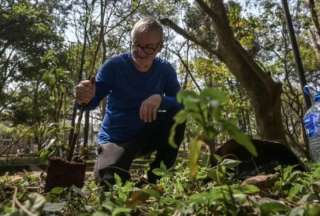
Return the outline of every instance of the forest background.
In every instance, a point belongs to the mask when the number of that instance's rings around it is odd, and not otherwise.
[[[79,81],[94,75],[100,65],[114,55],[131,50],[130,31],[134,23],[143,16],[154,16],[165,26],[165,44],[160,56],[173,64],[177,71],[182,89],[199,93],[206,89],[217,89],[224,93],[222,116],[231,121],[244,133],[252,137],[280,141],[308,157],[308,147],[303,128],[303,115],[311,104],[310,99],[303,95],[302,86],[309,83],[319,87],[320,53],[320,26],[319,22],[320,4],[312,0],[282,0],[210,1],[198,0],[194,1],[180,0],[158,1],[140,0],[125,1],[91,0],[0,0],[0,156],[32,154],[46,156],[65,149],[70,139],[69,134],[76,121],[76,109],[74,105],[74,87]],[[95,146],[95,137],[106,107],[102,104],[94,111],[85,113],[80,141],[84,147]],[[191,118],[188,124],[185,142],[185,146],[200,134],[207,135],[206,126]],[[221,133],[203,138],[208,143],[221,144],[230,138],[228,134]]]

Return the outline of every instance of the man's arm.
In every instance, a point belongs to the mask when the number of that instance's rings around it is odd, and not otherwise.
[[[91,82],[91,83],[90,87],[78,87],[82,84],[81,83],[77,86],[76,91],[76,95],[78,95],[77,100],[77,104],[86,104],[85,107],[86,110],[91,110],[96,108],[99,104],[102,98],[103,98],[109,94],[112,89],[113,83],[112,67],[112,63],[108,61],[104,64],[102,66],[98,71],[94,82],[89,81]],[[80,97],[90,91],[93,91],[93,94],[91,96],[87,96],[86,99],[79,100],[78,98],[82,98]],[[92,99],[87,99],[89,97]],[[86,81],[81,81],[84,82]]]
[[[106,83],[104,82],[102,82],[96,81],[95,86],[96,84],[96,91],[94,96],[91,100],[85,107],[86,110],[91,110],[96,108],[99,104],[102,99],[103,98],[109,94],[110,90],[110,89]]]
[[[168,67],[166,71],[167,75],[166,76],[166,81],[164,91],[164,95],[156,94],[152,95],[148,98],[142,102],[139,112],[140,118],[142,120],[145,122],[151,122],[157,119],[157,113],[159,110],[166,110],[173,109],[178,110],[182,108],[181,104],[177,103],[176,96],[177,94],[180,89],[180,85],[177,79],[177,76],[175,71],[169,64]]]
[[[176,98],[177,94],[180,90],[181,87],[180,86],[179,81],[178,81],[176,72],[172,66],[170,64],[167,80],[165,87],[165,91],[163,96],[162,97],[161,106],[160,104],[160,109],[169,109],[174,108],[178,109],[182,108],[182,104],[178,103]]]

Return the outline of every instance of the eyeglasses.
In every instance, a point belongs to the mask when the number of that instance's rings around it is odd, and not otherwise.
[[[132,47],[135,48],[140,48],[146,55],[150,55],[154,54],[157,50],[162,44],[162,42],[160,42],[156,44],[148,44],[144,46],[142,46],[136,42],[133,42]]]

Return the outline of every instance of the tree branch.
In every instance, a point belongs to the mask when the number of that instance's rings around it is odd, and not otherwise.
[[[176,52],[169,48],[169,50],[177,56],[184,67],[187,73],[188,73],[192,80],[199,92],[201,91],[201,87],[200,86],[197,82],[195,78],[190,70],[188,65],[187,64],[183,59],[180,53],[178,52]]]
[[[317,33],[320,38],[320,22],[319,24],[318,16],[317,12],[315,8],[315,4],[314,0],[309,0],[309,7],[310,9],[313,22],[316,28]]]
[[[10,45],[9,41],[5,42],[7,43],[1,44],[2,48],[0,52],[0,57],[2,57],[2,56],[6,50]]]
[[[14,186],[14,188],[13,186],[14,192],[12,200],[12,208],[16,208],[14,207],[17,206],[25,213],[27,214],[25,215],[32,216],[37,216],[30,211],[22,204],[21,204],[17,198],[17,194],[18,188]]]
[[[184,37],[184,38],[193,42],[204,49],[205,50],[210,53],[217,56],[221,60],[220,55],[216,49],[211,49],[212,45],[208,43],[205,41],[200,41],[190,34],[190,32],[188,32],[176,24],[171,20],[167,18],[162,18],[164,19],[160,19],[161,24],[167,26],[172,29],[177,33]]]
[[[217,20],[217,16],[214,11],[215,10],[213,10],[202,0],[196,0],[196,1],[202,10],[206,12],[211,18],[215,20],[216,18]]]
[[[108,33],[117,27],[131,16],[136,13],[136,12],[140,6],[141,5],[141,1],[139,1],[137,6],[135,8],[131,9],[131,11],[123,17],[122,16],[121,20],[116,23],[108,29],[109,30],[104,33],[106,34]]]

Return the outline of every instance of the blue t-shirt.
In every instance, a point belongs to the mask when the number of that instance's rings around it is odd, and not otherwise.
[[[106,111],[97,139],[98,143],[101,144],[108,142],[126,142],[138,134],[145,124],[139,117],[139,112],[141,103],[150,96],[154,94],[159,94],[163,96],[160,109],[180,108],[180,104],[176,100],[176,95],[180,88],[176,73],[173,67],[167,62],[159,58],[155,58],[152,66],[148,72],[140,72],[134,66],[131,54],[127,53],[113,57],[104,63],[97,73],[96,78],[96,95],[88,105],[88,109],[93,109],[98,106],[101,99],[108,95],[107,102]]]

